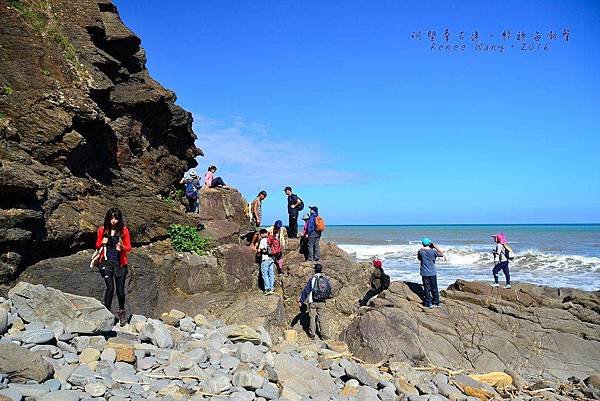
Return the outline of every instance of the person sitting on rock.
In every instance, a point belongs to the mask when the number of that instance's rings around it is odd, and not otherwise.
[[[201,187],[200,181],[198,176],[195,170],[192,170],[187,178],[185,176],[180,182],[180,184],[185,184],[185,195],[188,202],[187,212],[191,213],[199,213],[198,191]]]
[[[206,187],[211,188],[221,187],[222,188],[228,188],[221,177],[214,177],[214,173],[217,171],[217,167],[213,165],[211,165],[210,167],[209,165],[207,172],[205,173],[204,182]]]
[[[421,274],[425,295],[424,306],[430,308],[440,306],[438,286],[437,285],[437,278],[435,264],[436,258],[444,256],[444,251],[437,246],[428,238],[423,238],[422,243],[423,247],[418,251],[417,257],[420,262],[420,276]]]
[[[373,273],[371,275],[370,281],[371,289],[369,289],[365,295],[362,300],[359,300],[359,306],[366,306],[372,298],[377,296],[379,294],[384,290],[389,288],[390,282],[390,278],[383,270],[382,261],[378,259],[374,259],[372,262],[374,269]]]
[[[104,296],[104,305],[110,312],[112,304],[113,296],[116,288],[119,307],[117,315],[121,326],[124,326],[126,322],[125,301],[125,284],[128,271],[128,261],[127,254],[131,249],[130,233],[124,223],[121,211],[117,208],[109,208],[105,216],[104,224],[98,228],[97,232],[96,249],[102,249],[102,253],[100,258],[99,271],[105,282],[106,288]]]
[[[264,290],[263,292],[265,296],[274,293],[274,257],[270,253],[268,237],[268,233],[266,229],[261,229],[259,233],[261,238],[259,243],[258,252],[261,257],[261,275],[263,280]]]
[[[283,222],[280,220],[276,220],[273,225],[267,228],[268,235],[277,239],[282,251],[286,249],[287,243],[287,231],[285,227],[283,227]],[[283,251],[279,255],[275,255],[275,264],[277,265],[279,273],[284,273],[283,266],[284,259],[283,256]]]
[[[315,274],[309,279],[303,289],[298,302],[300,306],[306,302],[308,303],[309,317],[310,321],[309,332],[309,337],[314,340],[318,331],[320,338],[324,340],[328,339],[325,314],[326,300],[331,294],[331,286],[328,278],[322,274],[322,265],[316,262],[314,269]]]

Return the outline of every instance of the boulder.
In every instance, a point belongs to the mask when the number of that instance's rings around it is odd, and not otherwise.
[[[55,321],[59,321],[64,324],[66,330],[71,333],[94,334],[110,331],[114,323],[114,317],[97,299],[70,294],[42,285],[35,285],[25,282],[21,282],[9,291],[9,296],[20,317],[29,322],[41,322],[48,325]]]
[[[43,359],[41,355],[30,351],[15,344],[9,343],[2,343],[0,346],[0,373],[6,374],[13,380],[34,380],[41,383],[53,375],[54,371],[53,367]]]
[[[432,310],[421,307],[421,286],[413,283],[395,282],[374,301],[369,309],[357,317],[341,335],[355,355],[364,360],[375,363],[385,359],[420,364],[424,359],[438,366],[451,366],[455,368],[473,369],[478,372],[498,372],[494,375],[502,378],[498,385],[512,381],[511,376],[501,372],[508,369],[533,377],[548,376],[563,380],[574,375],[583,379],[589,371],[600,369],[600,347],[595,346],[600,340],[600,316],[595,305],[600,304],[600,294],[568,289],[556,289],[516,283],[511,291],[492,292],[488,283],[468,282],[459,280],[442,293],[442,308]]]
[[[275,371],[282,389],[281,397],[290,401],[301,401],[303,397],[316,395],[323,391],[329,394],[337,394],[337,387],[332,378],[328,373],[310,364],[305,361],[287,354],[277,354],[275,357]]]

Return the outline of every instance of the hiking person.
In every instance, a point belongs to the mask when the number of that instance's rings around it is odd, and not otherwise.
[[[271,250],[269,246],[269,240],[268,233],[266,229],[261,229],[259,233],[260,237],[260,241],[258,249],[258,252],[261,257],[261,273],[263,281],[264,287],[263,295],[268,295],[273,293],[274,283],[274,258],[272,254]]]
[[[185,195],[188,202],[187,212],[191,213],[198,213],[199,209],[198,192],[201,187],[198,175],[195,170],[192,170],[187,178],[184,176],[180,182],[180,184],[185,184]]]
[[[305,213],[302,219],[304,223],[302,236],[300,237],[299,252],[300,253],[304,256],[306,262],[308,259],[308,226],[309,214]]]
[[[217,171],[217,167],[213,165],[209,166],[207,171],[205,174],[204,180],[205,186],[211,188],[215,188],[217,187],[228,188],[221,177],[214,177],[214,173]]]
[[[275,238],[278,242],[281,250],[278,254],[274,255],[275,263],[277,265],[279,273],[283,273],[283,261],[284,263],[283,254],[282,250],[286,249],[287,243],[287,232],[285,227],[283,227],[283,222],[280,220],[276,220],[273,225],[267,228],[267,232],[270,238]]]
[[[371,275],[370,282],[371,289],[369,289],[365,295],[362,300],[359,300],[359,306],[363,306],[367,305],[370,299],[378,295],[384,290],[388,289],[390,285],[390,277],[383,270],[383,265],[382,261],[378,259],[374,259],[372,262],[373,266],[375,269]]]
[[[106,288],[104,296],[104,305],[110,312],[112,304],[113,296],[116,288],[119,307],[117,315],[120,325],[124,326],[126,322],[125,301],[125,284],[128,271],[128,261],[127,254],[131,249],[130,233],[124,223],[121,211],[117,208],[110,208],[106,213],[103,224],[97,231],[96,249],[102,251],[99,261],[99,271],[105,282]]]
[[[318,330],[321,339],[325,340],[328,339],[327,330],[325,323],[325,313],[326,299],[331,296],[331,286],[328,278],[322,274],[322,265],[318,263],[314,266],[315,274],[309,279],[303,289],[298,302],[300,306],[306,302],[308,303],[309,317],[310,319],[309,334],[310,339],[315,339]]]
[[[291,186],[286,186],[284,191],[287,196],[288,210],[289,219],[288,232],[289,238],[296,238],[298,233],[298,225],[297,221],[299,212],[303,210],[304,204],[302,200],[295,194],[293,194]]]
[[[256,198],[252,201],[250,206],[251,214],[251,222],[256,231],[261,225],[262,219],[262,202],[267,196],[267,191],[261,190],[258,194]]]
[[[504,288],[509,289],[511,288],[509,266],[509,262],[512,258],[513,249],[509,246],[505,236],[503,233],[492,235],[496,244],[496,248],[492,251],[494,260],[494,266],[492,270],[494,281],[494,283],[490,285],[493,287],[499,287],[499,280],[498,273],[502,270],[504,274],[506,283]],[[498,258],[498,262],[496,264],[496,258]]]
[[[309,218],[307,224],[306,235],[308,246],[308,261],[319,261],[320,257],[320,240],[323,228],[324,227],[319,227],[319,219],[322,223],[322,218],[320,218],[317,206],[311,206]]]
[[[441,249],[428,238],[423,238],[422,243],[423,247],[418,252],[417,256],[420,263],[420,276],[421,274],[425,295],[424,306],[430,308],[435,307],[439,307],[439,293],[437,283],[437,278],[435,264],[436,258],[444,256],[444,251]]]

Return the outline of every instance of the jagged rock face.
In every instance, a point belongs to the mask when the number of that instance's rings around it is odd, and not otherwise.
[[[593,371],[600,371],[600,294],[566,289],[558,289],[513,283],[513,289],[493,289],[486,283],[458,281],[443,292],[442,308],[428,309],[421,306],[419,292],[421,287],[415,284],[395,282],[372,303],[373,307],[358,318],[340,336],[358,357],[371,362],[378,362],[382,360],[405,361],[415,364],[431,364],[483,371],[501,371],[509,367],[527,377],[540,377],[565,379],[574,376],[585,378]]]
[[[202,152],[195,147],[191,114],[175,104],[176,96],[152,79],[145,68],[145,55],[138,39],[121,21],[114,5],[105,0],[50,0],[46,2],[12,0],[0,2],[0,174],[0,283],[8,280],[23,267],[43,258],[68,254],[91,244],[95,229],[101,222],[108,207],[115,206],[123,209],[134,243],[148,242],[164,236],[169,223],[185,221],[182,214],[160,200],[157,195],[166,193],[186,169],[196,165],[195,157]]]

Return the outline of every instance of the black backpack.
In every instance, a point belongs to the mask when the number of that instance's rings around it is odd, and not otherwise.
[[[331,296],[331,286],[329,281],[327,277],[321,275],[316,277],[315,286],[312,290],[313,301],[323,301]]]
[[[298,197],[298,199],[300,202],[300,203],[295,209],[298,211],[302,211],[304,208],[304,203],[302,199]]]
[[[381,290],[385,290],[389,289],[391,282],[390,276],[388,274],[384,273],[382,273],[381,280]]]

